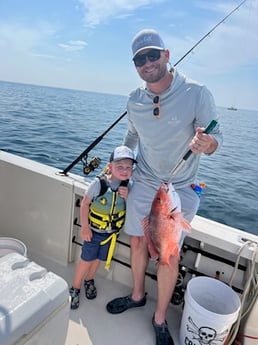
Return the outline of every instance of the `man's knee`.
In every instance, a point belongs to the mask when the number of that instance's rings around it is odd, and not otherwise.
[[[131,249],[136,250],[144,250],[142,249],[146,250],[147,248],[146,242],[144,236],[131,236],[130,239]]]
[[[179,260],[178,256],[174,255],[170,255],[169,262],[169,263],[172,269],[173,267],[174,271],[176,268],[176,270],[178,269],[179,261]]]

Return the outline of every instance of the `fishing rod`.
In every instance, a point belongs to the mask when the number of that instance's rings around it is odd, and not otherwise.
[[[170,178],[177,174],[177,173],[185,163],[190,156],[191,156],[193,152],[192,152],[190,148],[187,152],[175,167],[170,173]],[[208,134],[217,126],[217,121],[213,119],[205,129],[204,129],[203,133]],[[169,181],[170,183],[170,180]]]
[[[62,175],[67,175],[68,172],[80,161],[82,161],[84,165],[84,173],[87,174],[91,171],[98,167],[99,164],[101,160],[97,157],[94,157],[92,161],[88,164],[87,165],[87,160],[88,154],[103,138],[127,113],[127,111],[126,111],[115,121],[98,137],[79,155],[76,159],[61,172],[59,173]],[[244,0],[237,6],[227,15],[219,22],[195,44],[173,65],[173,67],[177,66],[180,62],[194,50],[197,46],[219,26],[236,11],[248,0]],[[190,156],[189,151],[186,159]],[[185,161],[185,157],[184,156],[183,161]],[[86,163],[85,161],[86,158]]]
[[[115,121],[98,137],[75,159],[72,163],[63,170],[60,174],[65,175],[80,161],[82,161],[88,154],[103,138],[127,113],[127,111],[126,111]],[[98,166],[99,160],[96,156],[94,161],[94,159],[93,158],[93,162],[88,165],[84,166],[84,171],[87,175],[91,170],[93,170]]]
[[[247,0],[244,0],[227,15],[218,23],[206,34],[190,49],[174,64],[174,67],[178,64],[188,55],[207,37],[219,26],[229,17],[243,5]]]

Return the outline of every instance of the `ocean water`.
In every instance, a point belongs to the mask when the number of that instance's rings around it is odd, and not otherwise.
[[[91,144],[98,138],[102,139],[88,155],[88,161],[95,156],[101,157],[102,162],[99,168],[87,177],[95,176],[104,167],[108,160],[110,152],[115,146],[120,145],[126,128],[126,116],[102,138],[103,134],[125,111],[127,97],[123,96],[20,84],[16,83],[0,82],[0,149],[56,167],[62,171],[68,166]],[[258,111],[239,110],[233,111],[218,106],[218,111],[224,136],[224,143],[221,149],[212,156],[202,156],[198,179],[206,183],[206,187],[202,195],[198,215],[205,217],[254,234],[258,234],[258,146],[257,142],[258,124]],[[83,175],[83,166],[81,161],[70,170],[74,173]]]

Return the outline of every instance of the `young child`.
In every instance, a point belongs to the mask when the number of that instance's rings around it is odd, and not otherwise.
[[[97,291],[94,282],[94,276],[99,266],[101,261],[111,260],[112,254],[114,247],[116,235],[123,226],[125,219],[125,203],[128,193],[127,183],[132,174],[133,165],[136,161],[132,150],[125,146],[119,146],[111,154],[106,173],[94,179],[86,191],[82,201],[80,209],[81,229],[81,237],[83,242],[81,258],[77,265],[73,285],[70,289],[71,303],[71,309],[77,309],[79,306],[79,299],[82,280],[84,279],[85,294],[87,299],[94,299],[97,295]]]

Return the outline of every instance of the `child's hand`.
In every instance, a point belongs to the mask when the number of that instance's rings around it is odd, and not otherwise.
[[[122,186],[120,186],[118,190],[119,194],[120,197],[126,199],[127,199],[128,193],[128,187]]]
[[[81,236],[82,240],[87,241],[85,242],[90,242],[92,238],[92,231],[89,226],[84,226],[83,228],[82,226]]]

